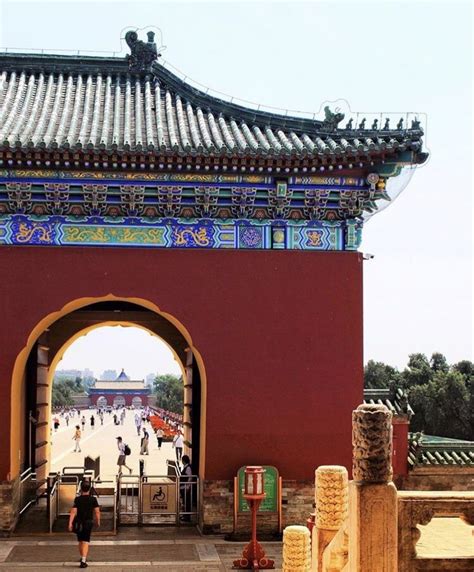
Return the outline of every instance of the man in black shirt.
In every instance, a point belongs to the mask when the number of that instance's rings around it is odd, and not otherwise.
[[[81,481],[81,494],[75,498],[73,507],[71,508],[68,528],[70,532],[76,532],[78,543],[79,552],[81,557],[80,564],[80,568],[85,568],[88,566],[86,561],[88,553],[90,540],[94,517],[98,528],[100,525],[100,508],[96,497],[90,495],[91,485],[90,481]]]

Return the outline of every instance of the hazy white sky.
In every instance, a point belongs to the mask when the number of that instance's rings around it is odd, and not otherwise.
[[[207,86],[241,98],[273,106],[317,112],[325,101],[347,99],[353,111],[416,111],[428,114],[426,143],[432,155],[428,163],[417,171],[401,198],[366,224],[362,249],[376,256],[365,264],[364,291],[365,334],[365,357],[403,366],[409,353],[443,351],[450,362],[473,358],[472,309],[472,8],[470,2],[305,2],[213,2],[85,2],[29,2],[0,0],[0,43],[1,47],[120,51],[120,36],[123,28],[157,26],[163,31],[164,58],[190,77]],[[146,373],[156,370],[154,359],[142,370]],[[121,364],[107,363],[102,368],[120,368]],[[88,349],[88,368],[93,354]]]
[[[181,370],[168,346],[157,337],[139,328],[117,326],[113,327],[108,326],[95,329],[77,340],[67,349],[56,369],[78,369],[82,370],[86,367],[92,370],[97,378],[107,369],[113,369],[120,373],[122,367],[130,378],[136,380],[144,379],[148,373],[156,373],[160,374],[171,373],[181,375]]]

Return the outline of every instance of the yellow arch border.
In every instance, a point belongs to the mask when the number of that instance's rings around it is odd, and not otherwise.
[[[10,447],[10,471],[6,479],[11,480],[17,477],[20,472],[20,461],[18,453],[21,449],[20,436],[20,425],[23,421],[21,397],[25,374],[26,363],[31,350],[41,334],[55,322],[70,313],[91,304],[107,301],[126,302],[135,304],[162,316],[175,326],[185,339],[193,354],[200,372],[201,390],[200,433],[200,454],[199,471],[202,478],[205,473],[206,420],[207,388],[206,372],[201,354],[194,345],[190,334],[184,325],[176,318],[170,314],[161,310],[156,304],[147,300],[135,297],[118,297],[112,294],[100,297],[86,297],[77,299],[66,304],[59,310],[52,312],[38,322],[29,335],[25,346],[16,357],[12,375],[11,392]],[[54,370],[65,351],[74,341],[91,330],[108,325],[127,325],[143,329],[158,337],[156,333],[140,325],[129,322],[115,320],[93,325],[74,334],[58,351],[53,359],[48,376],[52,376]],[[178,362],[183,369],[183,364],[172,347],[166,344],[170,348]]]

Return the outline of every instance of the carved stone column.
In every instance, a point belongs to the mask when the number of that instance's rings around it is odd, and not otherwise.
[[[315,525],[312,532],[312,571],[323,571],[322,564],[324,550],[335,536],[347,517],[348,509],[348,474],[346,468],[341,466],[320,466],[315,472],[315,496],[316,514]]]
[[[397,490],[392,482],[391,453],[391,412],[383,405],[360,405],[353,413],[353,480],[349,487],[349,571],[354,572],[398,572],[397,562]]]
[[[310,534],[308,528],[304,526],[295,526],[287,526],[283,532],[283,561],[282,568],[283,572],[310,572],[311,568]]]

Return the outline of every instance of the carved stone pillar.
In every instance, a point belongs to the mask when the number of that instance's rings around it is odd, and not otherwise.
[[[392,482],[391,453],[391,412],[383,405],[360,405],[353,413],[353,480],[349,487],[349,571],[354,572],[398,572],[397,562],[397,490]]]
[[[308,528],[304,526],[295,526],[287,526],[283,532],[283,561],[282,568],[283,572],[310,572],[311,568],[310,534]]]
[[[335,536],[347,517],[348,507],[348,473],[344,466],[320,466],[315,472],[315,496],[316,514],[315,525],[312,532],[312,571],[323,571],[322,563],[324,550]]]

